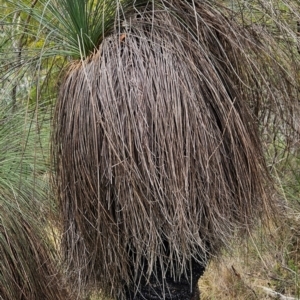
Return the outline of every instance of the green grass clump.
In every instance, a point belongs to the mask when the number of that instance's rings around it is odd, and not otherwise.
[[[0,224],[0,299],[11,300],[27,299],[32,300],[48,299],[52,300],[69,299],[58,269],[59,258],[53,244],[48,237],[46,229],[48,225],[47,216],[50,216],[50,202],[47,183],[47,172],[49,172],[47,143],[45,143],[49,137],[49,128],[45,121],[41,127],[33,112],[23,109],[13,109],[8,105],[1,102],[0,107]]]

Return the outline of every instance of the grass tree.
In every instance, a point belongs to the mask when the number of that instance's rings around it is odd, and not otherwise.
[[[42,139],[37,140],[35,132],[40,125],[30,112],[24,109],[17,110],[1,102],[0,109],[0,146],[1,150],[0,159],[0,298],[7,300],[38,300],[43,299],[56,300],[69,299],[60,274],[58,266],[58,254],[49,238],[48,223],[46,216],[50,213],[48,207],[48,189],[42,177],[48,174],[47,162],[47,151],[42,152]],[[46,122],[39,128],[41,135],[46,142],[50,132],[45,131]]]
[[[251,230],[257,221],[271,216],[277,208],[269,193],[272,183],[264,157],[264,148],[269,140],[283,139],[287,142],[297,130],[297,100],[299,96],[299,56],[297,52],[296,30],[276,13],[277,6],[263,0],[251,1],[246,14],[242,4],[229,8],[221,1],[176,0],[96,1],[53,0],[34,3],[34,8],[22,1],[13,5],[27,15],[25,32],[31,51],[24,52],[24,61],[40,66],[40,62],[55,57],[60,60],[65,57],[65,68],[60,76],[53,120],[54,129],[52,143],[53,152],[54,184],[60,211],[62,238],[61,247],[70,282],[75,293],[83,295],[93,290],[101,290],[103,294],[119,299],[194,299],[198,298],[197,281],[204,271],[208,259],[218,254],[236,233],[243,235]],[[298,16],[292,1],[279,2],[296,20]],[[251,13],[251,6],[259,12],[255,19]]]

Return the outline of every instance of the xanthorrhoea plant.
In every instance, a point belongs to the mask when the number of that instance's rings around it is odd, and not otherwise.
[[[43,178],[49,171],[47,167],[47,149],[42,149],[42,137],[46,143],[49,135],[49,120],[48,124],[48,131],[45,131],[46,122],[38,129],[37,119],[32,117],[35,112],[30,112],[25,109],[13,110],[1,102],[0,107],[0,215],[0,298],[7,300],[27,299],[32,300],[49,299],[53,300],[68,299],[66,291],[61,280],[57,260],[58,256],[47,234],[48,223],[45,219],[49,212],[47,200],[49,200],[48,193],[49,183],[46,187]],[[35,130],[40,130],[39,141]]]
[[[248,232],[258,219],[272,211],[274,206],[266,190],[270,181],[264,160],[261,133],[274,134],[279,130],[282,134],[295,132],[295,120],[291,119],[297,110],[299,58],[293,32],[274,12],[274,6],[263,0],[257,2],[281,31],[283,38],[279,38],[266,28],[248,21],[248,16],[225,8],[214,1],[171,0],[133,1],[43,1],[29,13],[40,25],[41,33],[46,34],[44,55],[68,55],[74,58],[61,82],[55,111],[53,143],[56,185],[63,226],[62,247],[70,275],[77,288],[95,288],[120,299],[188,299],[196,295],[196,284],[204,269],[208,257],[219,253],[235,232]],[[51,41],[51,49],[47,51],[47,41]]]

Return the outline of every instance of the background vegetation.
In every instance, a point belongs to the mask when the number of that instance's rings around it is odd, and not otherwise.
[[[85,56],[78,46],[76,35],[72,36],[73,32],[66,23],[64,36],[50,34],[55,30],[56,23],[45,23],[28,8],[33,7],[43,11],[43,1],[1,1],[0,2],[0,172],[0,299],[19,299],[22,288],[26,299],[72,299],[72,291],[66,287],[65,271],[61,261],[59,246],[59,226],[56,222],[58,216],[55,199],[49,189],[52,171],[50,163],[50,133],[53,105],[57,96],[57,88],[65,66],[74,58]],[[294,299],[300,299],[300,187],[299,116],[289,120],[276,119],[273,114],[262,114],[257,116],[263,125],[261,131],[265,144],[267,163],[277,187],[277,193],[271,196],[283,203],[280,215],[266,228],[259,226],[246,241],[233,240],[230,251],[225,252],[222,256],[212,260],[204,276],[200,281],[201,299]],[[297,24],[300,20],[300,4],[296,1],[218,1],[231,10],[223,10],[231,18],[238,18],[246,26],[259,26],[263,35],[265,31],[272,32],[281,47],[272,50],[299,62],[299,50],[300,44]],[[102,32],[102,28],[95,27],[97,20],[90,16],[92,25],[85,27],[85,33],[92,27],[96,33]],[[274,134],[270,135],[268,129],[275,123],[280,124]],[[284,58],[282,67],[289,73],[289,68],[300,66],[284,64]],[[105,1],[98,8],[101,12],[108,5]],[[81,39],[80,43],[90,43],[91,39]],[[82,47],[82,49],[93,49],[93,44]],[[97,293],[93,293],[90,299],[98,299]],[[299,78],[294,79],[299,85],[300,73],[298,69]],[[280,80],[275,73],[274,80]],[[69,47],[64,47],[64,43],[68,43]],[[269,64],[266,57],[266,69]]]

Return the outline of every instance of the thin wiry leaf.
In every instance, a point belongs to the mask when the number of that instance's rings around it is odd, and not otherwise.
[[[12,88],[23,75],[40,69],[44,58],[63,56],[83,59],[73,63],[61,85],[55,117],[54,153],[57,176],[56,181],[63,223],[63,248],[72,278],[76,278],[74,291],[94,284],[108,294],[129,299],[131,295],[124,296],[128,290],[146,295],[156,293],[165,298],[177,292],[177,286],[171,284],[173,280],[190,281],[193,286],[203,270],[208,255],[218,253],[237,230],[246,231],[274,205],[266,195],[269,179],[262,153],[262,146],[281,138],[288,145],[299,129],[299,57],[297,49],[299,45],[293,25],[300,17],[291,0],[283,0],[286,10],[294,12],[288,23],[280,19],[277,1],[231,1],[230,9],[217,5],[219,1],[157,0],[118,1],[42,0],[33,8],[21,0],[14,3],[16,9],[11,15],[28,14],[24,21],[8,21],[19,29],[26,28],[25,35],[17,29],[12,36],[21,44],[11,54],[17,57],[12,64],[4,63],[6,81],[10,79]],[[175,297],[185,298],[181,290]]]
[[[266,194],[270,180],[263,156],[258,125],[264,125],[267,113],[284,121],[289,112],[294,113],[297,94],[296,81],[288,59],[269,32],[259,31],[254,27],[244,27],[236,20],[231,20],[215,5],[207,1],[174,1],[150,1],[148,6],[124,15],[118,21],[112,34],[103,40],[95,54],[71,66],[61,86],[56,108],[54,146],[58,192],[63,221],[63,248],[72,278],[77,278],[76,285],[80,288],[95,282],[97,287],[119,299],[129,299],[130,295],[125,296],[127,287],[135,293],[145,295],[145,285],[150,285],[149,289],[166,299],[172,295],[169,279],[177,281],[191,278],[196,265],[205,265],[208,256],[219,252],[236,231],[246,232],[264,215],[275,209],[275,205]]]
[[[58,262],[59,256],[46,234],[48,224],[45,218],[50,215],[49,208],[50,204],[48,195],[49,183],[47,187],[43,178],[48,170],[46,161],[48,156],[47,151],[43,152],[40,137],[49,136],[49,120],[48,124],[48,132],[41,126],[37,126],[36,121],[33,114],[25,110],[16,110],[8,109],[9,105],[0,104],[0,110],[0,213],[0,299],[11,300],[34,300],[47,299],[51,300],[68,299],[68,295],[62,281],[62,277],[59,273]],[[39,127],[40,136],[34,131]]]
[[[0,241],[0,274],[1,272],[0,298],[9,300],[24,299],[32,300],[47,299],[59,300],[60,299],[68,299],[68,295],[60,280],[61,279],[57,272],[57,267],[54,263],[54,259],[53,254],[48,250],[52,247],[49,243],[48,246],[39,234],[40,229],[30,221],[28,224],[28,217],[23,211],[11,209],[7,203],[3,203],[3,199],[9,202],[13,201],[12,195],[1,195]],[[20,201],[20,195],[17,200]]]

